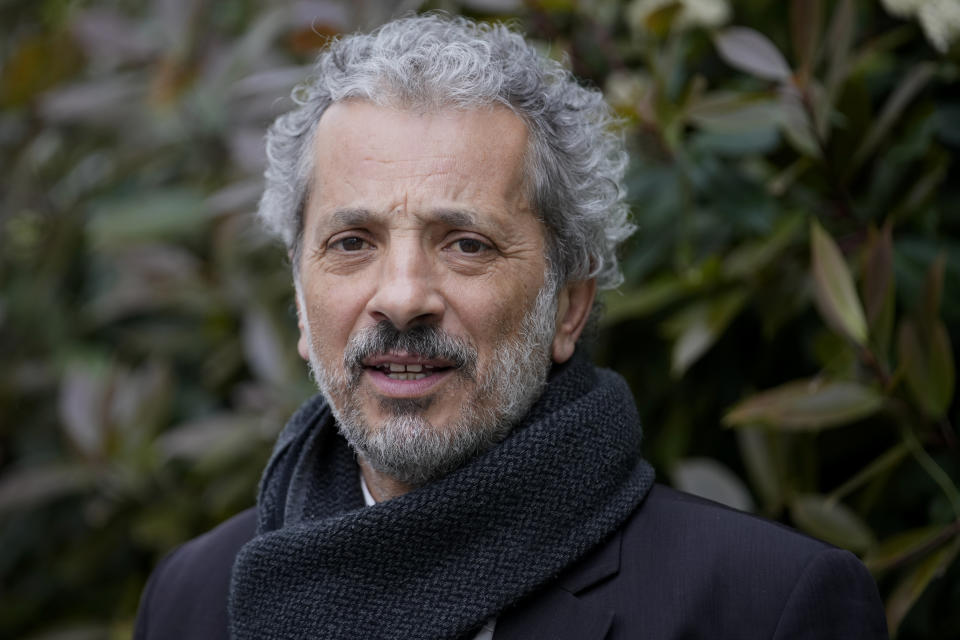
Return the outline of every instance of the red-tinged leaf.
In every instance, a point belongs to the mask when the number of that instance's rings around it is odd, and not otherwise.
[[[874,544],[874,534],[861,518],[842,503],[820,495],[807,494],[798,496],[791,505],[791,516],[795,524],[804,531],[831,544],[857,552],[866,550]]]
[[[888,629],[891,637],[895,637],[903,620],[914,604],[931,582],[945,572],[948,567],[952,564],[960,550],[960,537],[950,544],[942,547],[928,556],[900,581],[887,600],[886,607]]]
[[[4,63],[0,71],[0,108],[24,106],[44,91],[61,83],[67,78],[73,76],[81,67],[83,58],[81,52],[68,33],[47,33],[26,37],[15,43],[11,51],[6,51]],[[10,37],[10,30],[4,36]],[[10,44],[5,42],[5,49]]]
[[[791,78],[791,70],[783,55],[769,39],[758,31],[744,27],[729,27],[716,35],[715,42],[719,53],[726,62],[735,68],[763,79],[784,82]]]
[[[866,345],[868,326],[847,265],[837,245],[815,220],[811,226],[811,258],[814,286],[815,300],[820,313],[831,328],[845,335],[860,345]]]
[[[931,551],[942,543],[950,540],[943,535],[954,525],[933,525],[902,532],[884,540],[878,544],[865,555],[864,563],[872,573],[880,573],[908,560],[913,556],[925,551]]]
[[[934,320],[931,327],[924,331],[918,323],[908,319],[901,324],[898,339],[898,350],[900,365],[904,371],[907,384],[912,396],[925,414],[931,418],[941,417],[949,407],[954,393],[955,370],[950,339],[943,322],[938,319]]]
[[[790,20],[792,44],[795,54],[797,64],[801,71],[802,77],[807,78],[812,71],[815,63],[821,28],[822,12],[822,5],[821,0],[792,0],[790,8]]]
[[[866,247],[864,265],[863,292],[867,320],[871,323],[876,320],[892,290],[893,280],[893,254],[891,226],[887,223],[879,233],[872,225],[868,231],[868,239]]]
[[[223,456],[242,447],[257,437],[257,429],[259,422],[256,416],[238,413],[222,413],[177,425],[165,432],[157,441],[158,450],[164,458],[182,458],[195,463],[209,456]]]
[[[881,408],[884,401],[882,396],[872,389],[853,382],[830,382],[820,379],[794,381],[752,396],[739,403],[725,415],[723,422],[730,427],[762,425],[784,430],[814,430],[842,425],[867,417]]]
[[[933,327],[939,316],[945,269],[945,257],[941,254],[936,259],[927,274],[923,291],[922,304],[918,318],[922,328],[929,330]]]
[[[62,380],[57,401],[61,427],[71,442],[82,455],[89,458],[100,458],[105,452],[109,415],[109,401],[112,372],[110,366],[102,362],[90,361],[78,361],[69,365]]]
[[[87,468],[74,465],[51,464],[42,466],[27,467],[8,470],[0,478],[0,514],[19,509],[35,509],[51,500],[82,492],[92,485],[93,477]]]
[[[242,334],[244,353],[248,364],[260,380],[281,387],[290,380],[290,371],[288,367],[288,350],[276,325],[269,313],[262,309],[253,308],[245,315]]]

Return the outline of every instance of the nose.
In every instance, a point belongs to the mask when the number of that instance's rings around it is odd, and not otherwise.
[[[377,321],[388,320],[399,330],[404,330],[418,324],[437,323],[441,320],[445,306],[444,300],[437,286],[437,273],[433,262],[424,247],[413,239],[392,243],[381,262],[376,289],[367,304],[368,313]]]

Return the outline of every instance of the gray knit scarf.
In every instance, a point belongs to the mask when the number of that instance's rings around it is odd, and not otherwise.
[[[616,373],[594,368],[579,356],[553,371],[546,391],[511,435],[496,447],[439,480],[397,498],[365,508],[353,452],[338,433],[328,407],[320,397],[311,399],[296,413],[281,434],[262,480],[258,502],[258,535],[241,549],[234,565],[229,606],[231,636],[235,639],[468,639],[488,619],[551,580],[614,532],[645,497],[655,478],[652,469],[640,456],[641,429],[629,387]]]

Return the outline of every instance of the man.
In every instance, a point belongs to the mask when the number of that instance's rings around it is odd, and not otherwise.
[[[883,614],[873,581],[854,556],[770,523],[653,484],[653,471],[641,457],[638,417],[628,388],[616,374],[592,368],[576,347],[594,306],[595,290],[619,284],[616,246],[631,233],[620,186],[626,158],[599,93],[579,87],[562,67],[541,57],[518,35],[502,28],[433,15],[403,19],[332,44],[318,59],[316,78],[297,93],[299,108],[277,120],[268,137],[269,166],[260,217],[285,240],[291,255],[300,322],[299,352],[309,363],[322,393],[305,404],[284,428],[262,479],[257,506],[170,554],[156,570],[142,598],[137,638],[572,638],[885,638]]]

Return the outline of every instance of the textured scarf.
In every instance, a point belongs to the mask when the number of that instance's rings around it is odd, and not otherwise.
[[[365,508],[353,452],[338,433],[329,409],[318,395],[299,409],[281,434],[263,476],[258,499],[258,535],[241,549],[234,564],[229,607],[231,634],[234,639],[467,639],[488,619],[546,583],[610,536],[640,503],[653,483],[653,470],[640,456],[641,432],[634,402],[626,383],[614,373],[594,368],[579,356],[563,366],[555,367],[545,392],[519,426],[499,445],[443,478],[391,500]]]

